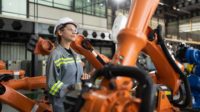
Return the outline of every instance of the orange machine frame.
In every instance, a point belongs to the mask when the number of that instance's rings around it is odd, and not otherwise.
[[[120,63],[125,66],[134,66],[138,57],[139,53],[143,50],[150,56],[153,62],[156,67],[158,73],[157,76],[158,83],[164,84],[170,87],[173,91],[175,93],[177,92],[179,85],[179,76],[173,69],[164,55],[164,54],[161,49],[156,43],[157,42],[156,40],[152,42],[148,40],[147,35],[148,33],[147,28],[150,20],[159,2],[159,0],[148,0],[142,1],[136,0],[132,3],[134,4],[132,9],[129,14],[128,24],[127,22],[126,28],[121,31],[118,36],[118,39],[120,46],[117,51],[119,51],[115,56],[115,63]]]
[[[0,75],[8,74],[13,75],[19,76],[17,77],[19,78],[23,78],[25,74],[25,71],[23,70],[7,70],[3,69],[1,70],[0,71]]]
[[[30,90],[42,88],[45,89],[46,87],[46,76],[37,76],[35,77],[25,77],[21,79],[15,79],[4,82],[1,82],[1,84],[3,84],[17,90],[19,89]]]
[[[46,89],[46,77],[44,76],[39,76],[35,77],[26,77],[19,79],[14,79],[6,81],[4,81],[0,82],[0,86],[2,94],[1,92],[0,95],[0,101],[13,107],[18,110],[22,111],[23,112],[28,112],[34,109],[37,112],[42,112],[44,111],[51,112],[51,107],[45,99],[41,99],[41,101],[36,101],[29,98],[25,96],[21,93],[15,90],[17,90],[21,89],[25,90],[42,89]]]
[[[139,53],[142,51],[146,52],[151,58],[157,70],[157,74],[154,78],[156,84],[161,84],[165,85],[171,89],[174,96],[178,92],[180,85],[181,80],[178,73],[174,70],[165,56],[163,51],[157,43],[157,38],[153,41],[148,41],[147,37],[149,32],[148,25],[151,18],[160,0],[133,0],[131,9],[129,15],[128,22],[125,28],[119,33],[118,37],[118,41],[119,45],[114,56],[113,61],[112,59],[113,64],[119,64],[125,66],[135,66]],[[117,104],[122,106],[111,105],[116,101],[111,99],[109,102],[109,97],[112,99],[120,99],[125,97],[120,97],[113,95],[123,89],[111,90],[109,88],[96,91],[91,91],[83,95],[86,102],[80,112],[90,112],[94,111],[99,112],[104,112],[106,108],[110,112],[113,108],[117,111],[122,111],[124,107],[123,108],[124,103],[117,102],[119,103]],[[157,108],[156,108],[158,112],[167,112],[180,111],[170,103],[166,95],[161,90],[157,95],[158,101]],[[128,109],[124,109],[127,111],[138,111],[138,100],[133,98],[132,104],[133,102],[132,108]],[[122,77],[117,77],[115,80],[116,84],[121,83],[119,87],[123,85],[123,83],[128,82]],[[97,110],[96,105],[102,105]],[[126,94],[125,90],[120,94]]]
[[[6,65],[4,61],[0,60],[0,70],[7,68],[6,67]]]
[[[163,52],[161,48],[156,44],[157,40],[152,41],[148,41],[147,36],[149,32],[148,27],[149,22],[160,0],[134,0],[130,9],[129,17],[128,22],[125,28],[119,33],[118,38],[119,45],[117,49],[113,59],[111,62],[113,64],[119,64],[123,66],[135,66],[139,54],[142,50],[148,54],[151,58],[155,66],[156,66],[157,72],[155,79],[155,83],[159,84],[163,84],[167,86],[172,89],[174,96],[178,92],[181,80],[178,74],[174,70],[168,61]],[[120,111],[132,111],[136,112],[139,111],[139,106],[141,103],[142,99],[134,98],[129,94],[132,84],[130,78],[118,77],[110,82],[117,83],[117,88],[114,90],[110,90],[109,87],[104,86],[99,90],[92,90],[83,94],[83,98],[85,99],[85,103],[81,109],[81,112],[91,112]],[[82,40],[76,40],[71,46],[79,53],[84,55],[93,66],[97,69],[103,68],[103,65],[97,61],[96,57],[90,52],[86,50],[80,46]],[[156,108],[158,112],[169,112],[176,111],[176,109],[168,100],[165,95],[162,91],[156,94],[159,102]],[[20,108],[16,104],[13,106],[19,109]],[[126,84],[126,87],[123,87],[123,84]],[[50,52],[45,52],[46,55]],[[126,104],[130,105],[132,106],[127,106]],[[110,108],[114,106],[116,108]],[[161,98],[166,97],[163,99]],[[13,105],[12,103],[9,104]]]
[[[1,91],[0,96],[0,101],[9,105],[22,112],[28,112],[33,111],[38,112],[42,112],[46,111],[47,112],[51,112],[51,107],[47,104],[46,104],[43,102],[37,102],[27,97],[13,89],[6,85],[2,84],[0,84]]]

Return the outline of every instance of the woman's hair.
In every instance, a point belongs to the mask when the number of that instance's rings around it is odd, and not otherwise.
[[[59,26],[58,27],[58,28],[56,32],[58,44],[59,43],[61,42],[61,37],[58,33],[59,30],[62,31],[64,30],[64,27],[68,24],[63,24]]]

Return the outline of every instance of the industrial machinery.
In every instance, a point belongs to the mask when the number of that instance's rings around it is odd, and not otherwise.
[[[183,63],[189,63],[186,67],[186,71],[188,74],[189,75],[188,78],[190,85],[192,93],[193,98],[192,103],[193,108],[197,110],[198,112],[200,109],[200,50],[196,49],[185,44],[181,44],[178,46],[177,55],[176,53],[176,58],[180,60]]]
[[[2,108],[1,102],[2,103],[5,103],[21,111],[26,112],[33,110],[38,111],[42,111],[47,110],[45,111],[50,111],[51,109],[49,105],[45,100],[37,101],[31,99],[25,96],[21,93],[15,90],[24,89],[22,90],[27,90],[40,89],[38,88],[45,89],[46,87],[46,78],[45,76],[33,77],[25,77],[25,71],[23,70],[6,70],[5,63],[2,61],[0,61],[0,69],[0,98],[1,104],[0,102],[0,111]],[[21,106],[21,104],[26,104],[26,106]]]
[[[16,109],[23,112],[35,111],[37,112],[48,111],[46,112],[51,111],[51,108],[47,101],[47,99],[42,99],[39,101],[33,100],[25,96],[21,93],[16,90],[22,89],[25,90],[44,89],[46,88],[46,78],[45,76],[29,77],[24,77],[25,72],[23,70],[19,71],[7,70],[0,70],[0,109],[1,111],[2,107],[1,103],[4,103],[11,106]],[[14,79],[17,74],[18,78],[19,79]]]
[[[115,55],[110,64],[105,64],[102,69],[103,64],[101,63],[102,66],[98,66],[98,70],[100,67],[101,69],[96,71],[91,80],[93,83],[98,76],[104,77],[105,80],[102,81],[100,88],[92,88],[92,86],[87,86],[87,92],[83,92],[83,104],[80,109],[81,112],[92,112],[117,111],[121,112],[125,111],[146,112],[151,112],[155,110],[159,112],[170,112],[184,110],[188,107],[189,109],[191,102],[191,96],[190,87],[186,75],[185,76],[180,68],[182,68],[181,64],[172,59],[165,45],[161,35],[161,26],[154,30],[148,27],[148,23],[158,4],[159,0],[150,0],[142,1],[136,0],[132,3],[132,7],[130,11],[128,22],[125,28],[119,33],[118,38],[119,46]],[[138,56],[141,51],[143,51],[150,56],[157,70],[155,74],[151,75],[153,82],[149,76],[138,68],[134,67]],[[139,84],[134,93],[134,98],[131,94],[127,94],[131,91],[132,80],[136,80]],[[180,97],[178,99],[174,98],[178,93]],[[118,77],[120,76],[126,76],[124,77]]]
[[[4,63],[1,59],[0,62],[0,70],[5,69],[5,65],[6,67],[5,63],[5,61]]]
[[[91,79],[83,84],[83,89],[81,90],[79,95],[72,98],[72,102],[66,102],[65,104],[72,107],[71,112],[142,112],[151,112],[155,111],[160,112],[177,112],[183,110],[190,109],[191,101],[191,96],[190,87],[186,76],[180,68],[182,67],[181,64],[174,60],[170,55],[164,43],[163,39],[161,35],[161,27],[159,26],[154,30],[147,26],[160,0],[133,0],[129,15],[128,21],[125,28],[119,32],[118,39],[119,45],[117,49],[113,59],[111,60],[108,59],[95,52],[94,50],[88,41],[84,39],[84,37],[79,35],[76,40],[76,41],[72,43],[72,48],[79,53],[85,56],[88,61],[93,65],[96,70]],[[136,66],[136,62],[139,54],[142,50],[144,52],[150,56],[155,66],[156,70],[154,74],[147,73],[142,70]],[[23,105],[19,105],[15,104],[14,107],[23,111],[29,111],[35,107],[32,101],[23,102],[23,104],[29,105],[29,108],[25,110]],[[101,76],[102,80],[99,86],[95,86],[95,80]],[[1,85],[2,90],[11,90],[5,85]],[[45,48],[49,52],[53,47],[44,47],[43,51],[45,52]],[[5,91],[1,95],[6,95],[7,93],[11,93],[14,91]],[[17,101],[12,98],[9,102],[15,103]],[[22,100],[25,101],[27,98],[18,97]]]

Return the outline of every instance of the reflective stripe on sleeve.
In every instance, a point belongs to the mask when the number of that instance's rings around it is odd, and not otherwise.
[[[55,95],[61,87],[63,84],[63,82],[59,81],[57,81],[51,88],[49,93],[53,95]]]

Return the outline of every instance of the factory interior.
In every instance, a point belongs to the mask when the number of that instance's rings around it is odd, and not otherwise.
[[[0,0],[0,112],[200,112],[200,0]]]

